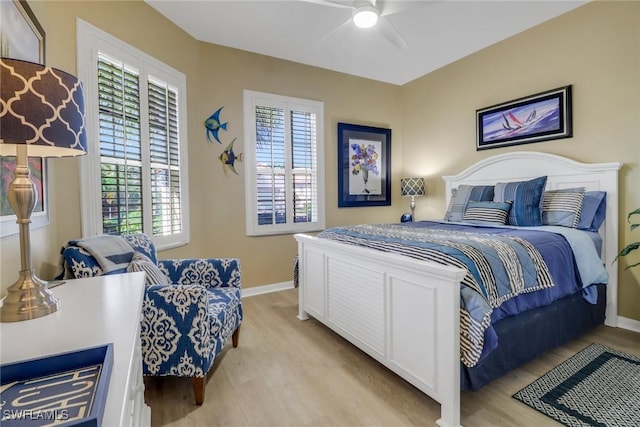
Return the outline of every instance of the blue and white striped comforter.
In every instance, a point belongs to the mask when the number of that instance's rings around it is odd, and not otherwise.
[[[480,227],[469,227],[425,221],[420,223],[359,225],[334,228],[323,231],[319,237],[389,252],[398,253],[415,258],[466,269],[467,273],[461,284],[460,326],[461,330],[461,360],[467,366],[472,367],[491,350],[497,346],[497,342],[492,342],[490,349],[485,348],[485,333],[490,327],[492,311],[503,303],[521,295],[553,287],[556,281],[547,264],[558,247],[564,248],[557,265],[553,268],[569,270],[565,264],[567,259],[573,259],[572,251],[564,237],[558,234],[528,230],[521,232],[504,228]],[[579,273],[573,274],[555,274],[560,281],[571,281],[571,289],[581,289]],[[533,233],[538,233],[534,242],[542,247],[545,256],[523,234],[527,237]],[[540,245],[540,235],[544,235],[544,243]]]

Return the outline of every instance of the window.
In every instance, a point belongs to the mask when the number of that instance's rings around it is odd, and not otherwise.
[[[320,230],[325,229],[323,177],[323,103],[319,102],[261,93],[244,90],[246,198],[246,226],[248,235],[268,235]]]
[[[189,231],[187,207],[188,197],[186,137],[186,79],[184,75],[83,21],[78,19],[78,74],[84,83],[85,101],[90,141],[87,156],[81,160],[81,185],[83,237],[104,233],[117,235],[143,232],[151,236],[159,250],[188,243]]]

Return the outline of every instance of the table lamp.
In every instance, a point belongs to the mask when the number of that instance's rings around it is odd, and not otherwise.
[[[39,64],[7,58],[0,58],[0,156],[17,156],[14,177],[7,190],[7,198],[16,216],[19,230],[21,266],[18,280],[7,289],[7,294],[0,309],[0,322],[12,322],[33,319],[53,313],[59,309],[59,302],[47,287],[48,283],[35,275],[31,263],[30,229],[31,215],[37,200],[37,193],[28,168],[28,156],[39,157],[55,157],[85,155],[87,143],[82,85],[77,78],[65,72]]]
[[[411,210],[411,222],[414,218],[415,202],[415,196],[423,196],[426,194],[425,189],[425,185],[424,178],[405,178],[401,179],[401,190],[402,196],[411,196],[410,208]]]

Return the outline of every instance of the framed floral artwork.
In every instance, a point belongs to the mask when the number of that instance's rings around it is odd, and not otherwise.
[[[338,123],[338,207],[376,206],[391,205],[391,179],[390,175],[391,155],[391,129],[343,123]]]

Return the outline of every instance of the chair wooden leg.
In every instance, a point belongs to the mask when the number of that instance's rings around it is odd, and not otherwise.
[[[240,326],[238,326],[238,327],[234,332],[232,335],[232,344],[235,349],[238,345],[240,329]]]
[[[193,388],[195,400],[196,405],[202,405],[203,403],[205,391],[205,377],[191,377],[191,380]]]

